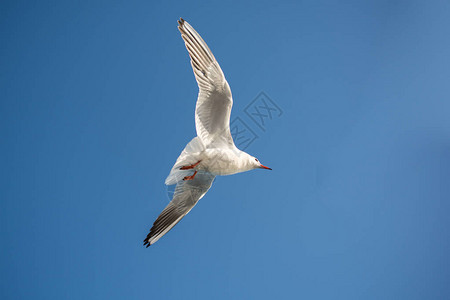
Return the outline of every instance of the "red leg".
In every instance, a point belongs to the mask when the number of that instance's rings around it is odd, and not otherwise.
[[[187,166],[183,166],[179,169],[182,170],[186,170],[195,168],[201,161],[200,159],[199,161],[192,165]]]
[[[195,171],[193,175],[189,176],[185,176],[183,179],[184,180],[193,180],[194,178],[197,173],[197,171]]]

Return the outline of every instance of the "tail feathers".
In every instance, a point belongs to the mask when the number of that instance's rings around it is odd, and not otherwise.
[[[173,168],[168,176],[165,181],[165,184],[168,185],[172,185],[176,184],[181,181],[182,181],[184,177],[190,175],[188,174],[193,173],[189,170],[181,170],[178,168]]]
[[[165,185],[171,185],[175,184],[180,181],[186,176],[192,173],[190,170],[180,170],[180,167],[188,165],[192,165],[198,161],[197,155],[205,150],[205,147],[199,138],[195,137],[188,143],[178,158],[171,171],[165,181]]]
[[[188,143],[183,151],[184,154],[184,152],[189,153],[194,153],[201,152],[205,150],[205,147],[199,137],[195,137]]]

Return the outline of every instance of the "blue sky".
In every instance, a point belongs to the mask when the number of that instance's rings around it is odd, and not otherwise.
[[[159,3],[148,1],[3,1],[0,8],[1,117],[0,298],[5,299],[420,299],[450,299],[450,236],[449,232],[450,188],[450,4],[445,1],[330,1],[266,2],[184,1]],[[176,227],[148,250],[141,245],[153,221],[168,202],[164,180],[183,147],[195,135],[194,112],[197,88],[185,48],[176,26],[178,17],[186,18],[205,39],[222,67],[234,95],[233,119],[239,118],[259,137],[246,149],[274,171],[259,170],[216,179],[212,189]],[[284,113],[267,121],[262,131],[244,111],[262,90]]]

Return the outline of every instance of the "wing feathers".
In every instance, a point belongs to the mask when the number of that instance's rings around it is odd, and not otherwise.
[[[229,125],[232,102],[232,98],[230,88],[220,67],[211,51],[205,42],[189,23],[180,18],[178,28],[184,41],[191,60],[191,65],[200,90],[196,107],[196,128],[197,134],[203,142],[207,148],[222,147],[234,147],[234,143],[230,134]]]
[[[174,204],[175,203],[170,202],[153,224],[152,228],[151,228],[150,232],[144,240],[144,245],[147,247],[154,243],[176,225],[190,210],[193,206],[184,212],[179,212]]]
[[[209,87],[214,86],[213,80],[217,77],[222,81],[226,80],[225,79],[221,69],[216,67],[217,63],[214,57],[206,44],[203,40],[188,23],[181,19],[178,28],[185,43],[187,49],[190,56],[194,72],[198,81],[199,78],[203,78],[204,82],[209,84]],[[211,72],[216,73],[218,74],[212,74]],[[195,71],[201,71],[199,73]],[[211,80],[205,80],[206,78]]]
[[[157,241],[174,227],[196,204],[204,195],[208,191],[211,186],[215,176],[206,172],[199,172],[195,178],[195,179],[187,181],[181,181],[177,183],[172,201],[168,204],[157,218],[144,241],[144,245],[148,247]]]
[[[181,18],[179,22],[178,20],[179,25],[178,27],[181,32],[188,36],[190,41],[192,41],[192,44],[196,45],[196,48],[202,52],[209,60],[210,62],[215,61],[215,58],[211,51],[207,45],[201,37],[194,29],[190,24],[186,22]]]

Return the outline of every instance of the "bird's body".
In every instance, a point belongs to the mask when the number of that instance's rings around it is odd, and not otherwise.
[[[213,174],[222,176],[227,175],[231,175],[242,172],[248,171],[254,168],[253,165],[248,163],[248,160],[244,160],[241,158],[248,156],[248,154],[236,148],[234,149],[207,149],[204,154],[206,158],[204,161],[205,163],[203,167],[207,171]]]
[[[181,18],[178,26],[191,59],[191,63],[199,88],[199,92],[195,114],[195,120],[197,136],[189,142],[178,158],[165,182],[168,185],[176,184],[174,195],[172,200],[166,207],[154,223],[144,242],[147,247],[154,243],[165,234],[183,218],[207,192],[211,186],[216,175],[229,175],[247,171],[257,168],[270,169],[264,166],[254,157],[240,150],[236,147],[232,138],[229,126],[231,110],[233,102],[230,88],[220,67],[209,48],[197,32]]]

